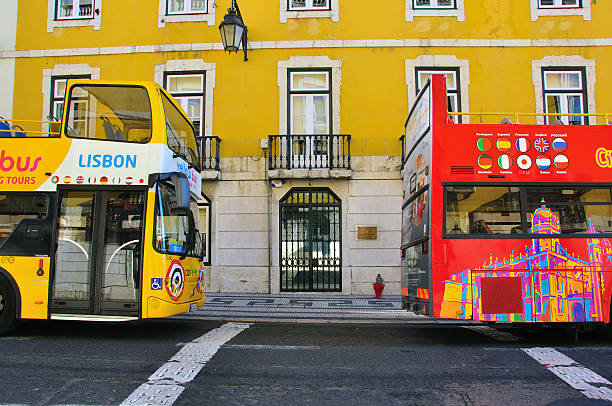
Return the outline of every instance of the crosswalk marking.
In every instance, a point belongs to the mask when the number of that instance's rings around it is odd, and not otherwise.
[[[580,392],[588,398],[612,401],[612,383],[603,377],[597,374],[591,370],[579,364],[570,358],[553,348],[545,347],[538,347],[534,348],[523,348],[522,350],[553,373],[572,387]]]
[[[128,398],[123,401],[121,405],[157,405],[170,406],[176,401],[184,389],[183,385],[193,380],[204,366],[224,344],[243,331],[249,328],[252,324],[244,323],[227,323],[209,332],[185,345],[165,364],[149,377],[147,382],[138,387]]]

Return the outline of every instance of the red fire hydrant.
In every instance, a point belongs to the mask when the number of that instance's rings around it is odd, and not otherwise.
[[[373,285],[374,290],[376,298],[379,299],[382,297],[382,293],[384,289],[384,280],[383,278],[379,273],[376,278],[376,282]]]

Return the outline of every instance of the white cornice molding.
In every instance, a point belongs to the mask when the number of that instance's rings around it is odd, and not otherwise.
[[[452,48],[489,47],[527,48],[536,47],[607,47],[612,46],[612,38],[594,38],[592,39],[372,39],[350,40],[315,40],[293,41],[255,41],[248,44],[249,49],[311,49],[334,48],[407,48],[448,47]],[[222,43],[196,43],[106,47],[47,49],[43,49],[8,51],[0,51],[0,58],[26,58],[103,55],[169,52],[207,51],[223,51]]]

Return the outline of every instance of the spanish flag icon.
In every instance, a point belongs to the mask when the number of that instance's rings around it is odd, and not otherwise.
[[[502,137],[497,140],[496,145],[498,150],[502,152],[508,152],[512,148],[512,144],[509,139],[505,137]]]

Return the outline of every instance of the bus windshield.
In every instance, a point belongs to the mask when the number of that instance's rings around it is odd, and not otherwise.
[[[166,118],[166,124],[167,144],[171,150],[189,163],[193,167],[199,170],[199,159],[198,150],[195,137],[195,131],[193,126],[173,104],[166,95],[162,93],[162,100],[164,111]]]
[[[72,87],[70,91],[66,121],[66,134],[70,137],[141,143],[146,143],[150,140],[152,131],[151,105],[147,91],[144,87],[120,85],[77,85]]]
[[[202,252],[202,247],[199,229],[199,214],[196,202],[192,199],[190,202],[191,219],[187,212],[178,208],[177,196],[173,186],[164,182],[159,182],[157,192],[155,215],[156,222],[155,227],[155,241],[154,243],[156,250],[162,253],[177,254],[183,254],[195,257],[200,257]],[[193,246],[189,246],[188,239],[191,232],[195,239]]]

